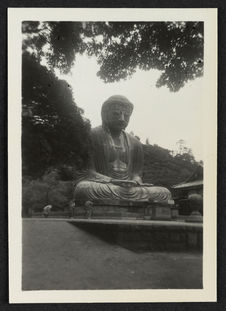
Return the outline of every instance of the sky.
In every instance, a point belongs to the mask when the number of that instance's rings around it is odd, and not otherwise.
[[[92,128],[101,124],[101,107],[104,101],[109,97],[113,95],[125,95],[134,105],[134,109],[128,126],[126,132],[132,132],[139,137],[144,144],[148,137],[150,145],[156,144],[164,148],[171,150],[176,150],[178,140],[183,139],[187,147],[191,148],[196,160],[199,161],[203,159],[202,130],[203,88],[203,82],[204,78],[198,78],[188,83],[181,89],[177,92],[170,92],[167,87],[156,88],[155,83],[162,72],[155,70],[144,71],[138,70],[131,77],[121,81],[112,83],[104,83],[97,75],[99,67],[94,57],[82,56],[77,56],[75,64],[68,75],[61,76],[61,78],[66,79],[71,86],[76,104],[84,110],[84,116],[90,120]]]

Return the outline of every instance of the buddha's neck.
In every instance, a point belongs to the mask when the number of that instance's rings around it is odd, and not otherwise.
[[[119,139],[120,136],[122,132],[121,130],[117,131],[118,130],[110,130],[111,135],[113,139]]]

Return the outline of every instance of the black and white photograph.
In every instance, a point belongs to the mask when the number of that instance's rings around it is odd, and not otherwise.
[[[216,169],[217,145],[216,141],[217,95],[217,9],[66,9],[10,8],[8,12],[8,84],[9,138],[8,142],[9,178],[9,295],[11,303],[70,302],[157,302],[216,301]]]

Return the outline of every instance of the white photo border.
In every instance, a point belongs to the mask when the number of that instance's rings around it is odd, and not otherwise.
[[[59,303],[128,302],[189,302],[216,301],[216,279],[217,211],[216,193],[217,185],[217,8],[189,9],[185,8],[177,9],[166,8],[162,9],[133,9],[129,8],[111,9],[102,8],[98,9],[78,8],[8,8],[8,15],[8,199],[9,243],[9,303]],[[22,291],[22,227],[21,208],[22,197],[21,152],[21,65],[22,40],[21,24],[23,20],[38,21],[149,21],[204,21],[204,86],[205,94],[203,94],[204,142],[204,205],[205,211],[204,215],[203,238],[203,289],[184,290],[180,289],[154,290],[150,289],[140,290],[66,290]]]

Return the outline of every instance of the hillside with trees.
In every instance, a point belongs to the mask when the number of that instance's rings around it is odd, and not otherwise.
[[[37,211],[41,211],[43,207],[48,204],[53,204],[53,211],[68,209],[70,203],[73,197],[73,192],[74,188],[73,184],[74,180],[74,170],[76,170],[75,166],[67,165],[63,162],[57,168],[49,167],[43,175],[38,178],[36,178],[29,176],[24,177],[23,182],[23,214],[27,216],[29,208],[31,208]],[[195,161],[193,157],[188,154],[178,154],[174,156],[171,155],[169,150],[160,147],[156,145],[143,144],[144,158],[143,181],[149,183],[160,186],[164,186],[170,188],[171,186],[184,181],[190,177],[199,168],[202,172],[202,168],[199,163]],[[34,157],[34,163],[36,160]]]
[[[160,147],[156,145],[145,144],[143,145],[144,155],[144,168],[143,181],[163,186],[170,188],[171,186],[184,181],[192,175],[200,165],[199,163],[195,161],[193,156],[187,153],[179,154],[172,156],[170,151],[166,149]]]

